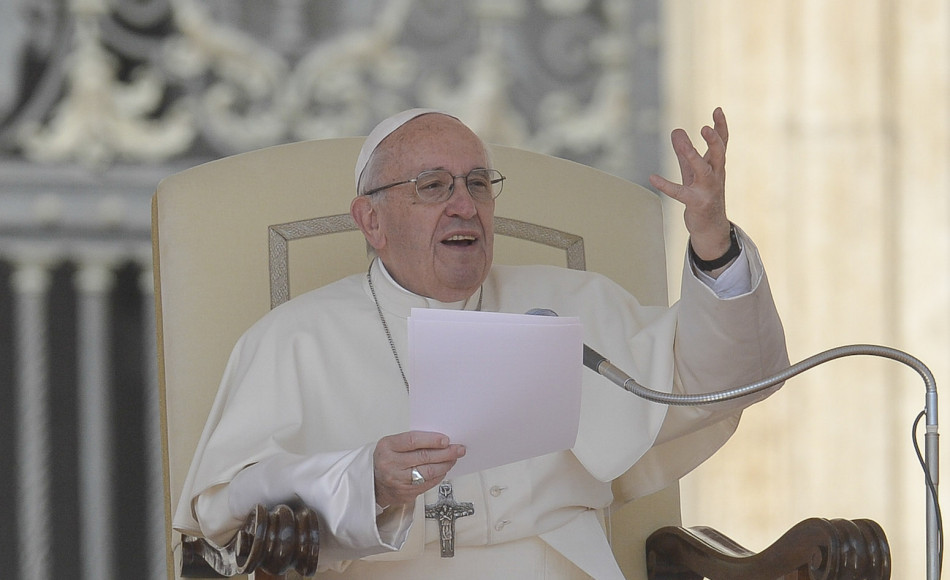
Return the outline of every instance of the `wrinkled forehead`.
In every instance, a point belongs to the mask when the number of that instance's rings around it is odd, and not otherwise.
[[[361,178],[371,158],[382,142],[406,124],[415,119],[424,115],[437,114],[459,120],[455,117],[437,109],[417,108],[400,112],[380,122],[370,133],[365,140],[357,159],[355,170],[355,183],[358,190]]]
[[[458,165],[454,170],[471,169],[467,165],[482,166],[487,162],[485,148],[480,138],[459,120],[448,116],[436,115],[425,115],[407,123],[385,139],[377,148],[372,157],[371,163],[375,164],[378,159],[384,159],[386,165],[403,170],[410,169],[421,170],[442,168],[449,169],[453,166]]]

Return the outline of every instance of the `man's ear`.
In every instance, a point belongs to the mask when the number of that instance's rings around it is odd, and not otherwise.
[[[356,196],[351,203],[350,215],[363,234],[367,241],[374,249],[379,250],[385,243],[385,237],[380,227],[378,210],[372,200],[365,196]]]

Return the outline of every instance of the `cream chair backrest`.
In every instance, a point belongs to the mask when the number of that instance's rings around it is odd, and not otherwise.
[[[297,142],[230,157],[186,170],[161,181],[153,201],[153,239],[165,471],[166,511],[170,578],[178,578],[174,557],[181,540],[170,528],[170,520],[230,351],[240,335],[275,304],[302,292],[367,268],[366,246],[359,231],[350,230],[349,207],[354,191],[352,168],[363,138]],[[496,167],[508,178],[496,205],[495,263],[515,264],[542,263],[580,267],[603,273],[624,286],[644,304],[666,305],[667,290],[661,209],[658,197],[637,185],[573,162],[506,147],[492,147]],[[679,524],[679,490],[675,487],[631,504],[612,517],[611,533],[624,569],[643,570],[643,541],[648,533],[661,525]],[[552,229],[533,231],[523,223],[536,224]],[[308,220],[318,216],[339,216],[317,223]],[[539,233],[542,243],[520,239]],[[325,230],[342,233],[313,235]]]

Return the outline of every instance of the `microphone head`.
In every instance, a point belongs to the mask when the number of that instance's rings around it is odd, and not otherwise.
[[[534,308],[529,310],[524,314],[530,315],[549,316],[558,317],[558,314],[554,311],[550,309],[544,308]]]
[[[607,361],[606,357],[605,357],[585,344],[583,346],[583,365],[601,375],[601,363]]]

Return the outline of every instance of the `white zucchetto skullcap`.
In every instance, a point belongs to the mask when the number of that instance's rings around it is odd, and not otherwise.
[[[359,194],[360,179],[373,153],[383,140],[403,125],[415,118],[427,114],[441,114],[458,119],[455,116],[436,109],[416,108],[400,112],[380,122],[368,135],[359,154],[355,168],[355,177],[357,192]]]

